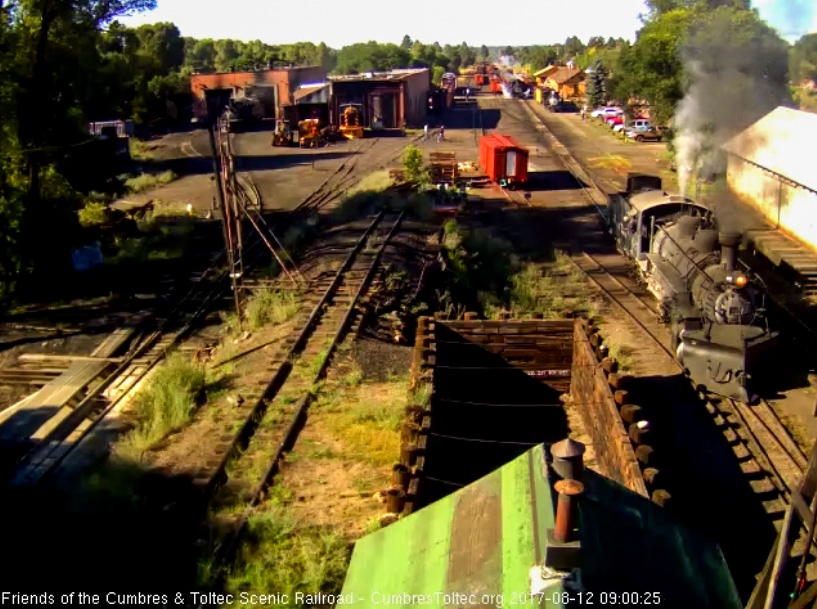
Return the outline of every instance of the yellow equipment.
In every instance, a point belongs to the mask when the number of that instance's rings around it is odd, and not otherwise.
[[[278,119],[276,122],[276,128],[273,137],[272,146],[291,146],[294,142],[294,135],[291,129],[289,121],[287,120]]]
[[[317,147],[322,138],[318,119],[305,119],[298,123],[300,137],[299,142],[299,146]]]
[[[348,104],[342,113],[340,119],[340,126],[339,130],[342,135],[348,139],[353,139],[362,138],[364,135],[361,118],[361,114],[356,104]]]

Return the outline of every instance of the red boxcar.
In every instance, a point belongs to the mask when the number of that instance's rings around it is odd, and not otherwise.
[[[504,178],[510,187],[528,182],[528,150],[517,142],[510,136],[497,134],[481,136],[480,145],[480,166],[494,183],[499,183]]]

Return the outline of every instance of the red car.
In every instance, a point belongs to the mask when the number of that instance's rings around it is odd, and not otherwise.
[[[609,117],[605,121],[608,126],[612,128],[613,127],[620,124],[623,124],[625,119],[623,113],[622,113],[615,116]]]

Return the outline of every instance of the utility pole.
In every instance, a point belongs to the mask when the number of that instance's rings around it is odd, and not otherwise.
[[[241,282],[243,275],[237,263],[240,259],[240,243],[236,237],[235,215],[235,190],[234,185],[235,179],[232,164],[231,151],[229,145],[229,120],[228,116],[222,116],[216,123],[219,156],[221,162],[218,174],[219,186],[219,200],[223,231],[229,271],[239,329],[242,325],[242,318],[240,302],[240,296]],[[240,226],[240,216],[238,222]]]

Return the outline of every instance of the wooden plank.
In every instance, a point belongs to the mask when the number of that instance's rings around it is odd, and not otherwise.
[[[90,356],[70,355],[45,354],[20,354],[17,361],[24,362],[57,361],[80,361],[107,362],[118,363],[124,360],[121,358],[99,357]]]
[[[777,553],[777,549],[779,542],[779,535],[775,540],[762,570],[758,577],[758,580],[744,609],[762,609],[764,603],[768,592],[771,573]]]
[[[768,591],[763,608],[766,609],[772,609],[776,598],[781,575],[786,565],[790,548],[790,543],[789,538],[794,512],[794,506],[790,504],[786,511],[782,527],[779,536],[774,563],[769,579],[769,584]]]

